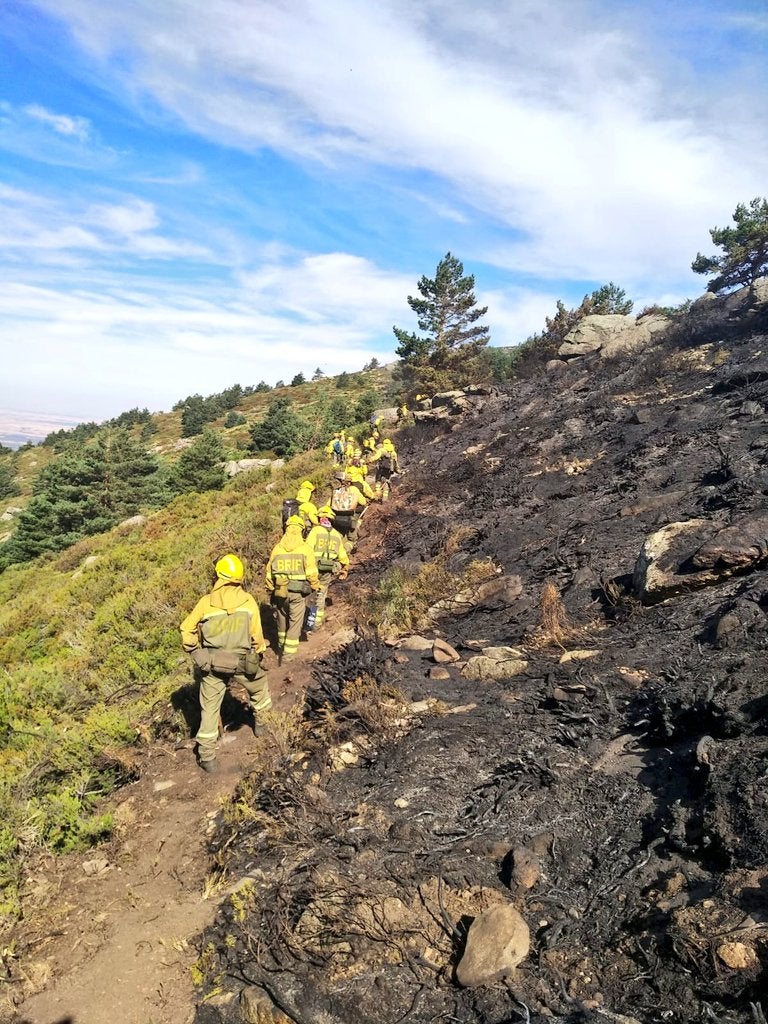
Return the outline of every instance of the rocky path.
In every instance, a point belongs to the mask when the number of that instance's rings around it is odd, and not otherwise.
[[[210,864],[206,842],[224,803],[250,768],[256,741],[245,725],[224,735],[219,753],[219,772],[211,777],[199,772],[190,743],[178,750],[170,745],[152,745],[142,757],[139,780],[121,790],[116,802],[117,837],[105,847],[42,864],[30,884],[36,911],[34,930],[25,935],[24,973],[30,995],[17,1010],[8,1010],[2,1020],[34,1024],[186,1024],[194,1018],[195,992],[191,968],[197,957],[196,938],[213,919],[224,890]],[[272,655],[270,678],[275,708],[286,710],[308,680],[312,660],[350,638],[341,626],[344,610],[338,603],[330,612],[325,631],[311,636],[289,674],[278,668]]]

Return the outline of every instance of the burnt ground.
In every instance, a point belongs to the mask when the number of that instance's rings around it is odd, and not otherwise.
[[[524,651],[526,671],[507,680],[469,680],[452,664],[445,680],[429,678],[430,653],[399,650],[374,639],[361,614],[361,637],[345,650],[316,664],[294,748],[274,753],[266,769],[245,782],[211,849],[233,885],[215,923],[201,938],[199,1023],[263,1019],[242,1014],[236,996],[251,985],[298,1024],[562,1021],[603,1020],[761,1022],[768,1007],[768,745],[766,679],[767,542],[750,540],[768,501],[768,360],[761,351],[768,338],[754,335],[683,350],[660,347],[620,361],[578,361],[559,372],[520,382],[472,415],[403,432],[398,443],[406,467],[390,504],[372,514],[361,553],[366,561],[346,586],[358,605],[392,566],[412,574],[440,557],[457,574],[473,559],[488,559],[523,582],[518,600],[481,603],[466,614],[440,619],[438,632],[466,659],[484,646],[511,645]],[[645,538],[663,525],[695,519],[747,530],[749,554],[734,568],[719,560],[709,585],[645,606],[632,589],[632,572]],[[531,928],[531,953],[511,977],[484,987],[463,989],[454,980],[470,922],[482,909],[501,901],[515,904]],[[542,627],[542,591],[553,583],[563,599],[560,632]],[[346,740],[360,760],[339,771],[337,751]],[[570,650],[589,650],[593,656],[562,660]]]

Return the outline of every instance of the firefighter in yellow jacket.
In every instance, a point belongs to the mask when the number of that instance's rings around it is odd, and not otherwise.
[[[320,588],[318,592],[313,626],[318,629],[324,622],[326,601],[329,585],[334,578],[345,580],[349,570],[349,557],[345,548],[343,538],[339,532],[332,527],[335,514],[330,506],[326,505],[319,509],[319,525],[312,528],[307,538],[307,542],[313,549],[316,558],[320,583]]]
[[[299,502],[298,510],[298,514],[303,518],[305,530],[313,526],[317,525],[318,521],[317,507],[312,499],[315,486],[311,481],[306,480],[301,483],[295,499]]]
[[[299,516],[292,516],[288,519],[284,536],[271,552],[266,569],[265,584],[275,611],[281,664],[292,659],[297,654],[306,608],[306,597],[319,590],[320,584],[314,551],[303,538],[304,520]]]
[[[254,732],[258,731],[260,715],[272,706],[266,673],[261,664],[261,655],[266,648],[257,601],[241,587],[245,569],[239,558],[230,553],[218,560],[215,567],[217,579],[210,593],[199,600],[192,612],[183,621],[180,628],[184,650],[191,654],[202,675],[200,686],[201,723],[196,736],[198,759],[201,768],[207,772],[215,771],[219,716],[221,705],[228,685],[232,680],[249,692],[254,721]]]

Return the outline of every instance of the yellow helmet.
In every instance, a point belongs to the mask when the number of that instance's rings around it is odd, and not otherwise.
[[[324,505],[318,509],[318,516],[324,518],[331,519],[335,519],[335,514],[330,505]]]
[[[315,484],[308,480],[304,480],[300,485],[300,489],[304,489],[315,490]]]
[[[232,554],[226,554],[219,559],[215,565],[216,576],[220,579],[233,582],[241,582],[244,576],[244,568],[243,564],[239,558]]]
[[[304,520],[301,516],[295,515],[291,515],[287,520],[286,527],[294,526],[298,526],[303,528],[305,524]]]

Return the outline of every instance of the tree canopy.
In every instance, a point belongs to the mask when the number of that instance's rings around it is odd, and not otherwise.
[[[396,350],[402,361],[397,373],[407,388],[434,391],[471,382],[480,372],[479,354],[489,341],[489,327],[477,323],[487,312],[487,307],[478,307],[474,291],[474,275],[465,276],[462,262],[449,252],[438,264],[434,279],[422,276],[417,286],[421,297],[407,296],[408,304],[416,314],[418,326],[424,335],[406,331],[395,326],[393,330],[399,344]]]
[[[768,273],[768,200],[756,196],[749,204],[738,204],[733,215],[734,227],[710,228],[711,241],[723,250],[723,255],[708,257],[698,253],[690,267],[696,273],[715,275],[708,284],[707,290],[714,293],[730,288],[752,284],[755,279]]]

